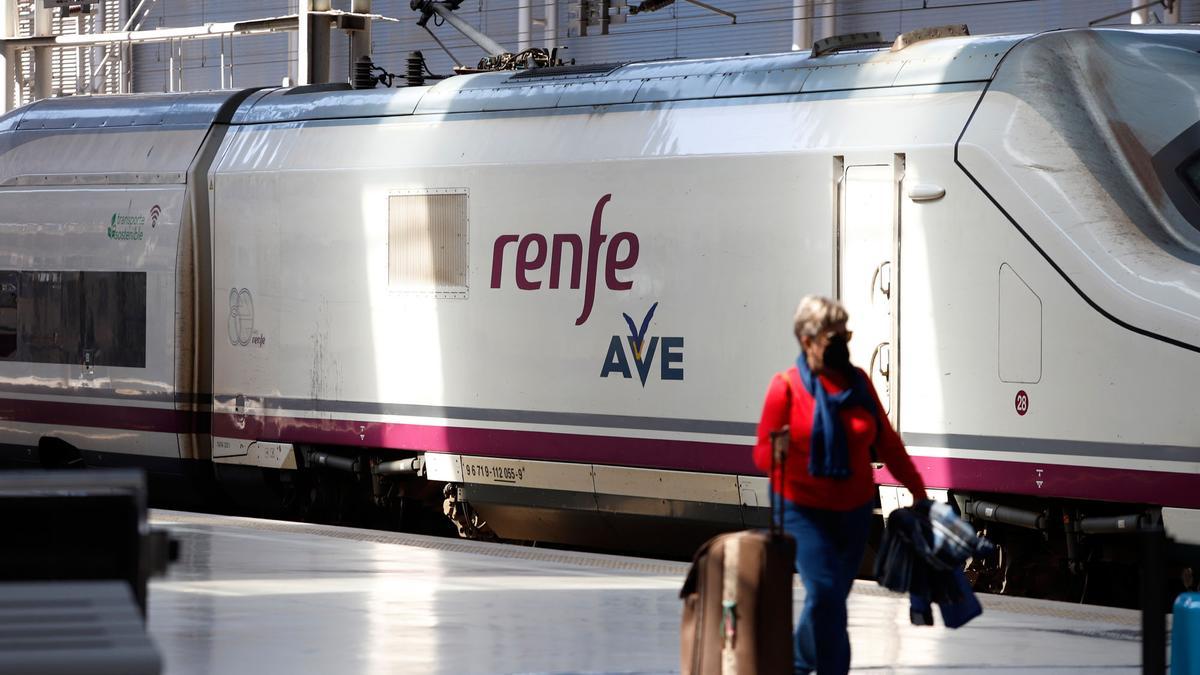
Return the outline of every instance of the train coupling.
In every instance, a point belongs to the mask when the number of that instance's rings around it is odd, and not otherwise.
[[[1157,518],[1154,513],[1135,513],[1126,515],[1114,516],[1084,517],[1077,520],[1076,525],[1078,531],[1085,534],[1130,534],[1144,531],[1162,529],[1161,519]]]
[[[412,475],[421,476],[425,475],[425,464],[423,454],[409,458],[380,462],[372,467],[372,473],[376,475],[385,476]]]
[[[1046,531],[1047,515],[1044,511],[1033,511],[999,504],[982,500],[970,499],[965,502],[964,514],[970,518],[1000,523],[1033,530]]]
[[[358,457],[347,457],[310,448],[305,448],[303,454],[307,466],[330,469],[355,474],[360,474],[361,464]]]

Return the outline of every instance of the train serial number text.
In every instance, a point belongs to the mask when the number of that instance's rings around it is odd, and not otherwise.
[[[524,481],[525,471],[523,467],[500,466],[480,463],[464,462],[462,468],[464,478],[471,478],[482,479],[494,482],[509,483],[518,483]]]

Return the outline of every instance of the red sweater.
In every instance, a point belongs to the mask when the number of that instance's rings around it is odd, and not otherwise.
[[[763,408],[753,455],[754,462],[765,474],[770,468],[770,432],[790,424],[790,439],[785,481],[777,475],[772,477],[775,491],[780,492],[790,501],[806,506],[841,511],[856,509],[874,498],[875,488],[870,460],[870,449],[873,443],[878,460],[920,500],[926,497],[922,479],[907,453],[899,436],[890,424],[877,425],[876,415],[861,407],[844,407],[838,413],[846,434],[851,475],[844,479],[811,477],[808,470],[814,400],[801,382],[798,369],[794,366],[772,379]],[[848,385],[847,378],[839,374],[820,375],[821,382],[828,393],[838,393]],[[877,394],[868,377],[867,382],[879,411],[877,418],[887,420]],[[787,410],[788,395],[786,378],[791,381],[791,413]]]

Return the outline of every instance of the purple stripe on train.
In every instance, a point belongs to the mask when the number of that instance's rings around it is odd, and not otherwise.
[[[214,435],[259,440],[459,453],[519,459],[589,463],[700,472],[760,475],[751,460],[750,445],[500,429],[486,429],[312,418],[238,416],[222,413],[211,418]],[[1200,478],[1197,474],[1055,464],[940,457],[913,457],[929,487],[1050,497],[1156,504],[1185,508],[1200,508]],[[19,422],[169,433],[207,433],[210,419],[207,414],[153,408],[0,398],[0,420]],[[897,484],[885,469],[876,472],[877,483]]]
[[[432,452],[446,452],[505,458],[588,463],[699,472],[762,475],[752,463],[750,445],[494,429],[483,429],[285,417],[246,418],[244,428],[239,428],[233,415],[218,415],[214,421],[214,434],[289,442],[390,448]],[[959,458],[912,457],[929,487],[1123,502],[1138,502],[1186,508],[1200,508],[1200,478],[1194,474],[1165,472]],[[876,482],[895,485],[899,483],[884,469],[875,473]]]
[[[246,416],[241,426],[242,418],[228,414],[214,415],[214,435],[283,442],[389,448],[435,452],[448,452],[509,458],[605,464],[724,473],[757,473],[747,445],[510,430],[436,426],[326,419]]]
[[[0,420],[40,424],[80,426],[88,427],[166,433],[208,433],[210,416],[205,413],[156,408],[69,402],[23,400],[0,398]]]

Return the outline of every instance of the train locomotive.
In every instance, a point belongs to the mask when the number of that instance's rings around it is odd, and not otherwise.
[[[1177,539],[1200,540],[1200,420],[1189,392],[1200,372],[1200,28],[1058,30],[1034,35],[911,37],[883,47],[845,42],[831,52],[545,68],[454,76],[427,86],[364,90],[335,85],[176,94],[58,98],[36,102],[0,117],[0,456],[13,463],[143,467],[172,494],[210,483],[261,501],[311,505],[336,488],[338,503],[430,503],[445,510],[462,533],[630,550],[645,545],[684,548],[705,532],[762,523],[768,488],[749,457],[762,397],[770,377],[796,357],[789,319],[805,292],[839,297],[851,311],[852,358],[869,373],[928,485],[1009,550],[1007,566],[1046,557],[1082,570],[1091,555],[1120,555],[1119,533],[1162,522]],[[904,492],[879,468],[882,510],[902,504]]]

